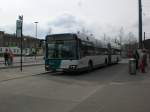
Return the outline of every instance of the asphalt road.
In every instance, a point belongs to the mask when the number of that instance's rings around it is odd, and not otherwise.
[[[37,75],[6,81],[0,83],[0,112],[149,112],[150,110],[150,73],[142,74],[139,71],[136,76],[128,74],[128,69],[127,64],[122,63],[117,65],[102,68],[89,73],[76,74],[59,74],[53,73]]]

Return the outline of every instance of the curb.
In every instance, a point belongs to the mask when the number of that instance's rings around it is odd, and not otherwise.
[[[6,80],[1,80],[0,83],[3,82],[9,81],[12,80],[25,78],[35,76],[40,75],[44,75],[48,73],[54,73],[52,72],[45,72],[41,73],[30,75],[18,77],[5,79]]]

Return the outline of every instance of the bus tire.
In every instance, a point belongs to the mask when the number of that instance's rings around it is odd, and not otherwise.
[[[93,69],[93,62],[90,60],[88,64],[88,71],[92,71]]]

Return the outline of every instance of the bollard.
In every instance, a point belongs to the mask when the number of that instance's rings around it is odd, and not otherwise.
[[[130,58],[129,61],[129,72],[132,76],[132,74],[136,75],[136,60],[134,58]]]

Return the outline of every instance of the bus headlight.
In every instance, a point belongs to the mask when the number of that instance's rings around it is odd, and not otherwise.
[[[70,65],[69,68],[72,69],[76,69],[77,67],[77,65]]]

